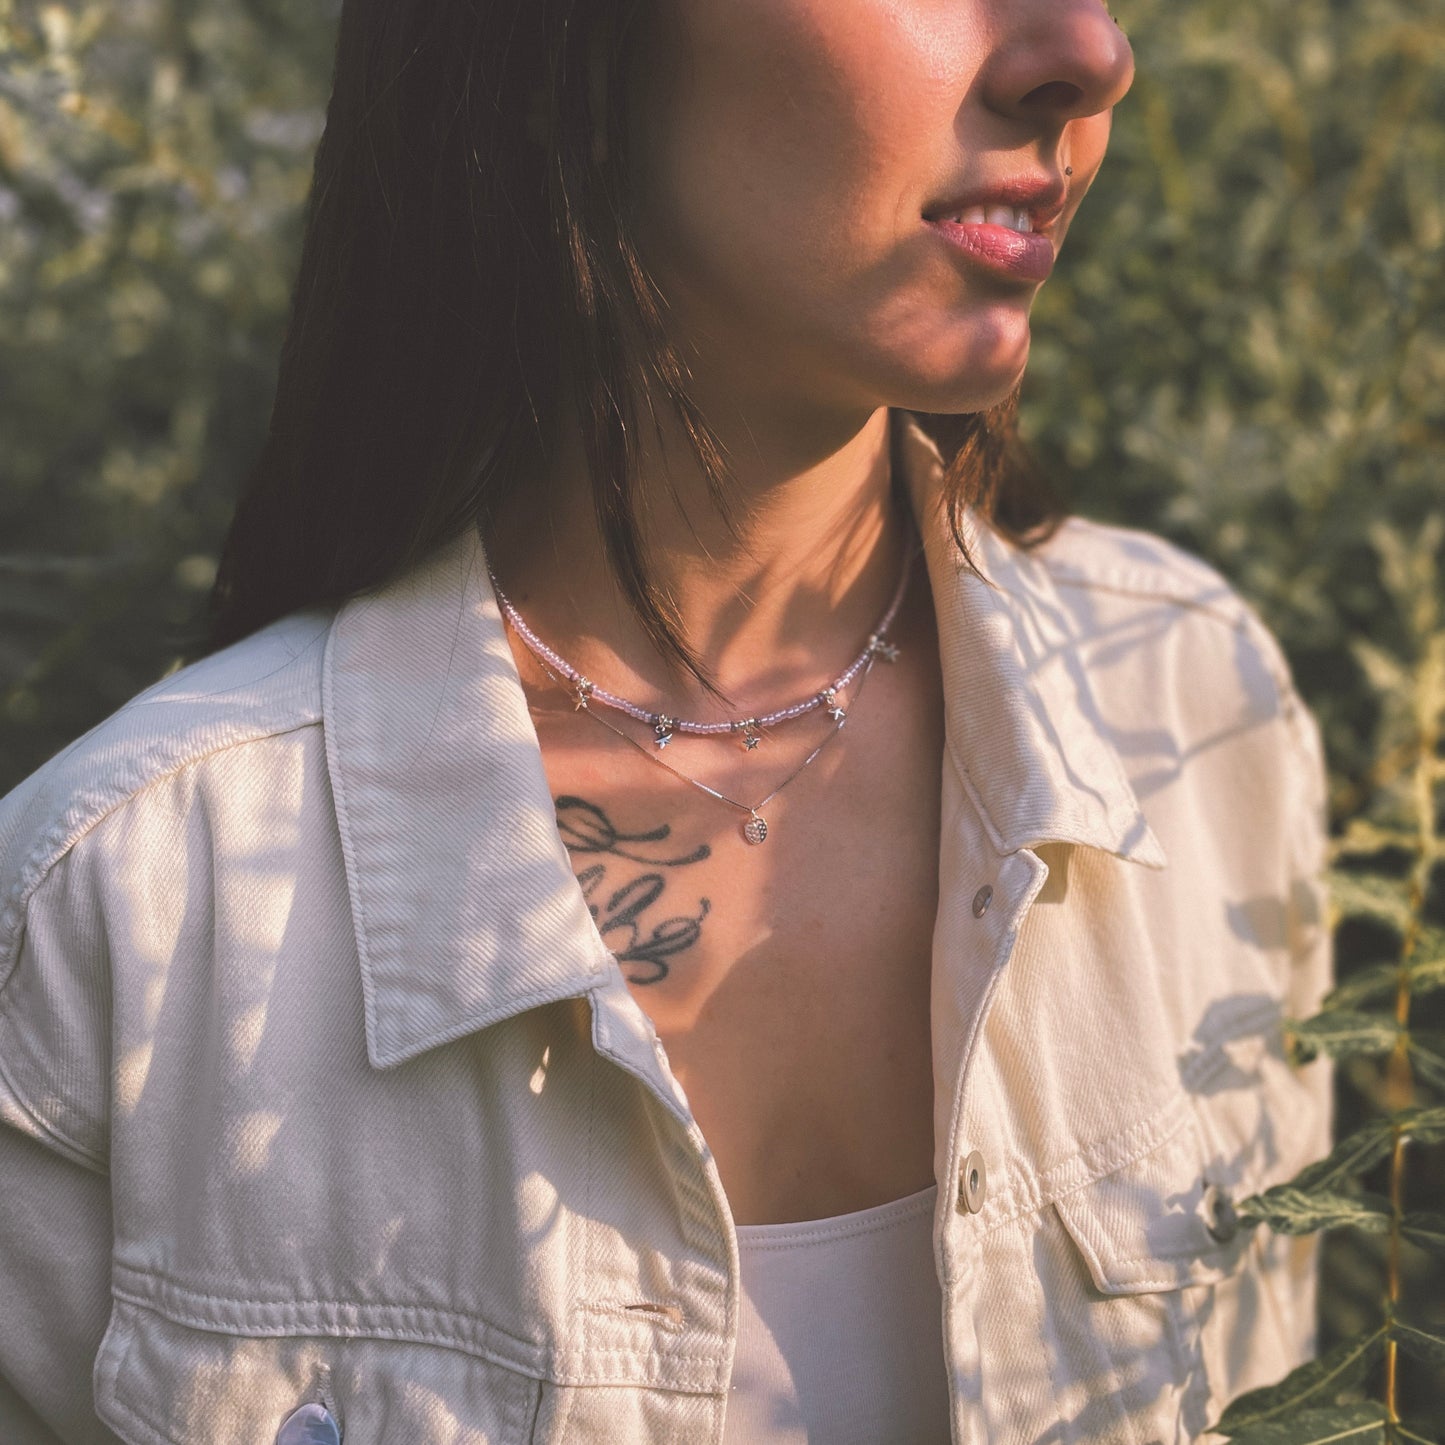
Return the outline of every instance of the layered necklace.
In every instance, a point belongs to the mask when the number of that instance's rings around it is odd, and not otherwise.
[[[853,662],[828,684],[796,702],[765,714],[715,722],[693,721],[647,709],[595,684],[538,637],[503,591],[489,564],[489,577],[503,616],[548,675],[572,692],[575,708],[583,711],[664,770],[702,792],[746,815],[740,831],[748,844],[761,845],[769,835],[769,826],[761,811],[817,758],[845,724],[849,707],[855,706],[876,660],[896,661],[900,649],[887,638],[904,598],[917,549],[909,529],[900,577],[891,601]],[[810,714],[821,707],[834,724],[824,738],[784,780],[756,803],[749,804],[731,797],[667,763],[661,755],[677,733],[737,740],[749,755],[758,749],[766,731]],[[650,749],[600,713],[599,707],[622,713],[652,728],[652,745]],[[848,692],[847,707],[839,695]]]

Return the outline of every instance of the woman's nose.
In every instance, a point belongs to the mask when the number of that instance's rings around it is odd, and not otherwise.
[[[998,45],[985,68],[983,83],[985,101],[998,113],[1021,119],[1059,123],[1105,111],[1117,103],[1128,90],[1134,75],[1133,53],[1126,37],[1101,0],[1025,0],[1000,6],[1003,16]]]

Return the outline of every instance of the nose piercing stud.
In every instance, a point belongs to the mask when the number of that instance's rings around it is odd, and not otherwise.
[[[1073,172],[1073,168],[1070,166],[1066,166],[1063,173],[1067,176],[1072,176]]]

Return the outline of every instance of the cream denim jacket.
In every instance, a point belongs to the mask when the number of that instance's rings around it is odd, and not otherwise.
[[[347,1445],[703,1444],[720,1440],[739,1310],[737,1240],[715,1163],[659,1041],[591,917],[562,844],[523,693],[475,539],[466,537],[396,583],[330,613],[299,613],[159,683],[51,761],[0,806],[0,1441],[261,1445],[317,1438],[282,1423],[308,1403],[338,1422]],[[1235,1392],[1276,1379],[1313,1348],[1314,1246],[1238,1225],[1231,1202],[1285,1178],[1329,1147],[1328,1072],[1285,1063],[1280,1020],[1311,1011],[1329,982],[1328,935],[1321,916],[1323,786],[1318,734],[1268,633],[1217,574],[1153,536],[1072,520],[1042,551],[1020,552],[975,523],[975,553],[992,586],[965,572],[934,508],[938,455],[912,423],[905,444],[938,617],[948,710],[932,995],[937,1205],[933,1236],[956,1445],[1195,1441]]]

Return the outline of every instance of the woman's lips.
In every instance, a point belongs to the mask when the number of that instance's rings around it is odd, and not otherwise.
[[[1053,243],[1047,235],[1034,232],[1021,232],[996,224],[965,223],[945,219],[925,220],[949,245],[982,268],[1011,279],[1036,283],[1045,281],[1051,273],[1055,258]]]

